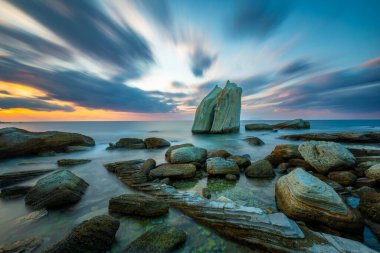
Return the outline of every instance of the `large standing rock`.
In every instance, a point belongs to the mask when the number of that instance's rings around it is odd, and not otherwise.
[[[191,164],[162,164],[156,168],[152,170],[151,170],[149,175],[154,178],[163,178],[178,179],[191,178],[195,176],[196,170],[196,169],[195,165]]]
[[[217,101],[218,97],[222,90],[220,87],[216,86],[201,102],[197,108],[193,125],[192,130],[193,133],[208,133],[210,130],[212,126],[214,120],[215,108]]]
[[[289,217],[298,220],[321,223],[334,229],[343,230],[347,232],[360,231],[363,227],[363,221],[359,213],[350,209],[333,189],[333,188],[317,178],[299,168],[282,177],[276,183],[275,191],[277,206],[282,211]]]
[[[169,205],[164,201],[158,200],[152,197],[139,194],[126,194],[111,198],[109,202],[109,212],[115,213],[119,213],[133,215],[145,216],[149,217],[156,216],[160,216],[167,213],[169,209]]]
[[[296,119],[292,120],[280,123],[273,125],[274,128],[281,129],[309,129],[310,127],[310,123],[301,119]]]
[[[121,138],[117,143],[116,141],[115,147],[118,148],[138,149],[144,149],[147,147],[142,139],[134,138]]]
[[[240,128],[240,122],[241,100],[242,89],[235,84],[228,81],[223,91],[217,86],[203,99],[197,109],[192,130],[193,133],[213,133],[215,134],[237,132]]]
[[[102,216],[97,216],[83,222],[72,230],[72,232],[65,238],[61,241],[44,251],[46,253],[64,253],[68,252],[73,253],[97,253],[105,252],[110,249],[112,245],[115,240],[115,235],[119,227],[120,223],[118,220],[108,215],[100,215]]]
[[[42,208],[47,207],[47,208],[60,206],[77,202],[79,201],[84,193],[85,189],[88,187],[88,183],[68,170],[63,170],[54,173],[43,178],[38,181],[27,194],[25,198],[25,203],[35,208]]]
[[[245,169],[245,174],[247,177],[256,178],[273,178],[275,175],[271,163],[266,160],[259,160],[253,163]]]
[[[239,175],[240,171],[238,166],[236,162],[234,160],[230,159],[226,159],[219,157],[215,157],[207,159],[206,165],[207,173],[210,175],[223,175],[232,174]]]
[[[250,131],[259,131],[268,130],[272,130],[274,129],[272,125],[268,124],[264,124],[258,123],[260,124],[246,124],[245,126],[245,130]]]
[[[380,180],[380,164],[377,164],[370,167],[370,168],[365,171],[365,176],[371,179]]]
[[[144,139],[144,142],[147,149],[153,149],[166,147],[170,146],[170,142],[162,138],[153,137],[149,137],[149,138]]]
[[[182,230],[177,228],[164,225],[160,225],[152,228],[145,233],[129,244],[125,250],[125,252],[136,253],[162,253],[171,252],[182,245],[186,240],[186,233]]]
[[[346,168],[350,168],[354,166],[356,161],[354,156],[343,146],[337,143],[331,142],[309,141],[311,142],[305,142],[299,145],[298,149],[304,159],[320,173],[325,174],[333,170],[337,170]]]
[[[196,147],[183,147],[172,150],[168,159],[169,162],[174,164],[193,163],[191,162],[203,163],[207,158],[207,150],[202,148]]]
[[[42,153],[57,152],[66,152],[71,151],[80,147],[89,147],[95,145],[95,141],[90,137],[76,133],[70,133],[54,131],[40,132],[31,132],[21,129],[10,127],[6,128],[0,129],[0,158],[6,158],[24,156],[37,155]]]

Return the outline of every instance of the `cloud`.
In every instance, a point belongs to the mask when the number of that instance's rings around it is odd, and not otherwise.
[[[39,111],[62,111],[71,112],[75,109],[69,106],[63,106],[37,99],[31,98],[25,98],[5,97],[7,98],[1,97],[0,100],[0,109],[7,109],[22,108]]]
[[[309,70],[312,69],[312,65],[308,60],[304,59],[301,59],[294,61],[285,66],[280,72],[284,75],[291,75],[301,73]]]
[[[69,44],[94,59],[106,62],[115,66],[124,73],[125,79],[139,77],[143,72],[141,65],[153,63],[154,59],[150,48],[146,41],[130,27],[126,24],[122,27],[117,24],[100,9],[96,1],[59,0],[53,1],[31,1],[15,0],[10,3],[24,11],[61,38]]]
[[[9,93],[9,92],[4,90],[0,90],[0,94],[11,95],[11,93]]]
[[[71,102],[87,108],[134,112],[150,113],[169,112],[175,109],[175,106],[164,102],[159,98],[152,96],[150,92],[147,92],[137,88],[130,87],[122,83],[103,79],[83,73],[74,71],[50,71],[25,65],[5,57],[0,57],[0,80],[10,82],[19,83],[30,86],[43,91],[47,94],[47,98]]]
[[[217,59],[217,55],[212,55],[203,49],[199,47],[196,47],[194,51],[191,55],[190,57],[191,63],[191,69],[194,76],[199,77],[203,77],[205,71],[207,71]]]
[[[184,83],[179,81],[172,81],[171,84],[172,87],[177,88],[185,88],[188,86]]]

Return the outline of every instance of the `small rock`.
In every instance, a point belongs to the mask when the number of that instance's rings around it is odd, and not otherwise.
[[[15,225],[20,225],[29,224],[39,220],[48,215],[48,211],[45,209],[41,209],[27,214],[23,216],[16,218],[14,222]]]
[[[57,161],[58,166],[72,166],[84,164],[91,162],[91,160],[89,159],[62,159]]]
[[[166,147],[170,146],[170,142],[164,139],[155,137],[152,137],[144,139],[144,142],[147,149],[154,149]]]
[[[274,128],[281,129],[308,129],[310,128],[310,124],[309,121],[307,121],[300,119],[296,119],[292,120],[280,123],[273,125]]]
[[[358,178],[355,183],[355,187],[360,187],[364,186],[373,187],[376,185],[376,181],[375,179],[365,178]]]
[[[170,183],[170,178],[165,178],[159,181],[161,182],[159,183],[169,185]]]
[[[352,195],[360,197],[365,193],[371,192],[375,192],[377,191],[373,188],[367,186],[363,186],[359,188],[352,191]]]
[[[207,158],[218,157],[226,158],[232,156],[228,151],[224,150],[216,150],[208,152]]]
[[[362,177],[366,174],[363,173],[372,166],[378,164],[377,162],[363,162],[356,165],[356,167],[354,169],[356,175],[360,177]]]
[[[186,239],[186,233],[182,230],[175,227],[168,226],[164,225],[160,225],[152,228],[136,239],[129,244],[125,250],[125,252],[152,253],[158,253],[171,252],[179,247],[185,243]]]
[[[277,167],[282,173],[286,172],[289,167],[289,163],[283,162],[284,163],[280,163]]]
[[[365,176],[372,179],[379,180],[380,180],[380,164],[377,164],[370,167],[370,168],[365,171]]]
[[[257,137],[249,137],[245,138],[245,140],[246,141],[250,144],[256,146],[260,146],[265,144],[262,140]]]
[[[215,157],[207,159],[206,166],[207,173],[210,175],[219,175],[234,174],[239,175],[240,171],[238,166],[234,160],[226,159],[219,157]]]
[[[374,222],[379,223],[380,223],[380,193],[374,192],[367,192],[362,195],[360,201],[358,208],[361,213],[367,218]]]
[[[277,166],[279,164],[283,162],[287,162],[289,160],[294,158],[298,158],[303,159],[299,151],[298,150],[298,145],[290,144],[279,144],[281,145],[277,145],[270,155],[268,155],[265,159],[269,161],[273,166]]]
[[[245,173],[245,174],[247,177],[256,178],[273,178],[275,175],[271,163],[266,160],[258,160],[250,165],[250,166],[246,168]]]
[[[142,139],[134,138],[123,138],[116,142],[115,147],[118,148],[139,149],[145,149],[146,147],[144,142]]]
[[[251,165],[251,163],[250,158],[245,157],[247,156],[242,156],[236,155],[234,156],[229,156],[228,159],[233,160],[236,162],[239,167],[240,168],[244,169],[250,165]]]
[[[196,147],[180,147],[182,148],[178,148],[171,151],[170,156],[168,161],[173,164],[180,164],[196,162],[199,163],[204,163],[204,162],[207,158],[207,150],[202,148]]]
[[[237,176],[232,174],[226,174],[225,178],[227,179],[225,180],[232,181],[236,181],[237,180]]]
[[[228,203],[233,203],[235,202],[230,199],[224,196],[221,196],[217,198],[218,203],[219,202]]]
[[[295,158],[291,159],[290,158],[288,162],[290,167],[301,167],[305,169],[306,170],[315,170],[310,164],[303,159]]]
[[[202,196],[208,199],[212,198],[211,197],[211,193],[208,188],[202,188]]]
[[[111,198],[109,202],[109,212],[114,213],[119,213],[133,215],[145,216],[149,217],[156,216],[160,216],[168,213],[169,206],[166,202],[155,199],[155,198],[139,194],[125,194],[117,197]]]
[[[33,187],[31,186],[14,186],[12,187],[4,188],[1,190],[0,197],[4,199],[12,199],[16,198],[21,197],[27,194],[27,192]]]
[[[36,237],[32,237],[26,239],[15,241],[8,243],[6,243],[0,244],[0,252],[3,253],[31,253],[35,251],[42,243],[43,239]]]
[[[149,175],[150,171],[156,167],[156,161],[153,159],[147,159],[144,163],[140,168],[140,169],[145,175]]]
[[[269,130],[273,130],[273,126],[268,124],[246,124],[245,126],[245,130],[250,131],[256,131]]]
[[[348,186],[353,185],[356,181],[357,177],[352,173],[349,171],[338,171],[334,172],[330,172],[328,175],[329,178],[337,182],[343,186]]]
[[[156,169],[151,170],[149,175],[154,178],[161,178],[180,179],[191,178],[195,176],[196,171],[196,167],[192,164],[161,164],[163,165],[159,165]]]

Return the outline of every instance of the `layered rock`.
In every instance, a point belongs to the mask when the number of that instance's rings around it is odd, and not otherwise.
[[[81,198],[84,192],[88,185],[85,181],[68,170],[63,170],[54,173],[39,180],[32,188],[27,194],[25,198],[25,203],[35,208],[48,208],[55,207],[78,202]]]
[[[268,124],[246,124],[245,126],[245,130],[250,131],[259,131],[272,130],[275,128],[272,125]]]
[[[100,253],[105,252],[110,249],[112,245],[115,240],[115,235],[118,229],[120,224],[118,220],[108,215],[100,215],[102,216],[97,216],[83,222],[73,229],[71,233],[65,238],[61,241],[54,245],[44,251],[46,253],[57,253],[61,252],[80,253]]]
[[[149,175],[154,178],[161,178],[180,179],[191,178],[195,176],[196,170],[196,169],[195,165],[191,164],[163,164],[150,171]]]
[[[202,148],[189,146],[185,146],[187,147],[182,147],[175,149],[171,151],[169,156],[167,157],[169,162],[175,164],[193,163],[194,162],[199,163],[203,163],[207,158],[207,150]]]
[[[170,142],[162,138],[153,137],[149,137],[149,138],[144,139],[144,142],[147,149],[153,149],[162,148],[170,146]]]
[[[227,81],[227,83],[223,90],[222,90],[217,86],[204,98],[198,107],[196,112],[192,130],[193,133],[206,133],[221,134],[225,133],[238,132],[240,128],[240,122],[241,100],[242,89],[235,84]]]
[[[29,186],[14,186],[12,187],[4,188],[1,190],[0,197],[6,199],[11,199],[21,197],[27,194],[27,192],[33,187]]]
[[[53,171],[54,170],[31,170],[29,171],[22,171],[3,173],[5,174],[0,175],[0,187],[10,186],[11,185],[26,181]]]
[[[154,198],[140,194],[125,194],[117,197],[111,198],[109,202],[109,212],[114,213],[118,213],[132,215],[145,216],[149,217],[156,216],[160,216],[168,213],[169,206],[166,202],[158,200]]]
[[[332,142],[310,141],[311,142],[306,142],[299,145],[298,149],[304,159],[320,173],[325,174],[331,171],[335,170],[339,170],[353,167],[355,165],[356,161],[355,157],[343,146],[340,144]]]
[[[62,159],[57,161],[58,166],[72,166],[85,164],[91,162],[91,160],[89,159]]]
[[[315,222],[323,224],[334,229],[343,230],[350,232],[360,231],[363,227],[363,221],[360,214],[346,206],[345,204],[338,194],[328,185],[322,181],[301,169],[296,169],[279,179],[276,184],[275,190],[277,207],[289,217],[295,219],[314,223]]]
[[[42,244],[43,240],[43,239],[36,237],[30,237],[32,238],[28,238],[21,240],[19,240],[8,243],[0,244],[0,252],[3,253],[30,253],[35,252],[36,249]]]
[[[293,120],[292,120],[276,124],[273,125],[274,128],[279,129],[309,129],[310,127],[310,123],[307,121],[300,119],[295,119]]]
[[[271,163],[266,160],[259,160],[253,163],[245,169],[245,174],[247,177],[256,178],[273,178],[275,175],[274,171],[273,171]]]
[[[162,253],[171,252],[180,247],[186,240],[187,235],[184,231],[175,227],[168,226],[164,225],[159,225],[152,228],[129,244],[125,250],[125,252],[144,253]]]
[[[77,150],[81,148],[90,147],[95,145],[95,141],[90,137],[76,133],[70,133],[54,131],[40,132],[31,132],[21,129],[11,127],[0,129],[0,158],[6,158],[35,155],[54,152],[67,152]]]
[[[380,131],[365,131],[361,132],[352,132],[330,133],[310,133],[291,135],[281,136],[280,138],[284,139],[293,140],[300,140],[307,141],[311,140],[320,141],[330,141],[334,142],[355,143],[380,143]]]
[[[206,169],[208,174],[211,175],[225,175],[230,174],[239,175],[240,171],[239,167],[238,166],[234,160],[230,159],[225,159],[221,157],[215,157],[207,159],[206,164]]]

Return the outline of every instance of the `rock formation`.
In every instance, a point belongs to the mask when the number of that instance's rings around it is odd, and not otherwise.
[[[337,142],[352,143],[380,143],[380,131],[364,131],[362,132],[351,132],[329,133],[311,133],[299,134],[282,136],[279,138],[290,140],[302,140],[329,141]]]
[[[234,83],[228,82],[223,90],[217,86],[205,97],[199,105],[196,112],[192,130],[193,133],[211,133],[216,134],[238,132],[240,128],[240,122],[241,100],[242,89]]]

